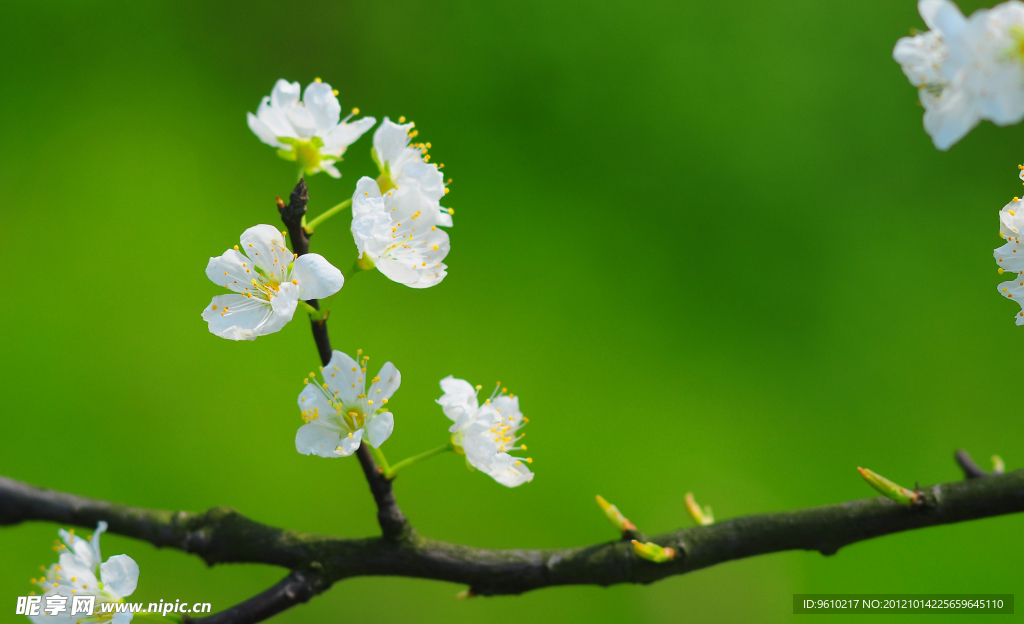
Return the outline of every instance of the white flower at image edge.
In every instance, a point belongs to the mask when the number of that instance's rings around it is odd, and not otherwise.
[[[115,555],[103,563],[100,550],[100,535],[107,530],[107,522],[100,521],[94,534],[87,540],[62,529],[58,531],[62,541],[56,548],[60,553],[59,562],[50,566],[44,577],[34,580],[44,591],[39,615],[29,617],[36,624],[74,624],[80,621],[125,624],[132,621],[133,613],[103,613],[100,604],[105,603],[115,603],[132,594],[137,586],[140,572],[137,563],[127,555]],[[94,616],[86,618],[81,613],[71,616],[73,596],[95,596]],[[68,598],[66,610],[53,616],[45,612],[46,596],[60,595]]]
[[[1000,274],[1006,272],[1017,273],[1016,279],[998,284],[998,292],[1005,297],[1014,300],[1022,307],[1022,311],[1016,314],[1016,325],[1024,325],[1024,247],[1020,242],[1019,236],[1024,226],[1024,204],[1016,197],[1000,211],[1000,236],[1006,240],[1006,244],[994,250],[994,256],[997,262]]]
[[[931,31],[899,40],[893,54],[914,86],[919,87],[920,98],[925,110],[925,128],[939,149],[947,149],[961,139],[983,118],[999,125],[1015,124],[1024,119],[1024,3],[1014,0],[1000,4],[991,9],[982,9],[965,18],[957,6],[947,0],[920,0],[917,7]]]
[[[534,475],[525,464],[532,463],[532,459],[510,456],[509,451],[527,450],[527,446],[517,443],[526,435],[517,433],[528,421],[519,410],[518,396],[505,394],[506,390],[498,385],[490,397],[481,406],[477,396],[480,386],[473,387],[468,381],[449,376],[439,382],[445,394],[437,400],[445,414],[453,423],[449,429],[452,436],[452,442],[458,452],[464,453],[470,466],[492,477],[499,483],[508,487],[515,487],[532,480]]]
[[[270,96],[263,97],[256,114],[247,113],[249,127],[263,143],[280,149],[278,153],[283,159],[298,162],[307,175],[322,171],[337,179],[341,175],[333,164],[340,159],[346,149],[375,124],[375,118],[365,117],[352,122],[347,122],[358,110],[354,111],[344,119],[340,119],[341,106],[331,86],[318,80],[308,85],[300,101],[300,87],[298,82],[290,83],[282,79],[277,81]]]
[[[287,249],[284,234],[272,225],[259,225],[248,229],[241,236],[240,245],[209,261],[205,273],[214,283],[238,294],[215,296],[203,312],[202,317],[208,322],[211,333],[230,340],[249,340],[278,331],[293,318],[299,299],[305,300],[325,298],[339,291],[345,282],[340,271],[318,254],[306,254],[296,259],[294,254]]]
[[[402,186],[390,190],[382,195],[376,181],[368,177],[362,177],[357,184],[352,203],[352,232],[359,254],[366,257],[388,278],[413,288],[426,288],[440,283],[446,275],[446,265],[442,262],[450,250],[450,240],[447,233],[437,227],[437,211],[432,208],[432,203],[413,186]]]
[[[374,448],[379,448],[390,436],[394,427],[394,415],[384,407],[401,384],[401,374],[391,362],[385,363],[366,391],[366,368],[368,356],[358,362],[340,351],[334,351],[330,363],[321,369],[322,380],[318,383],[313,374],[298,398],[298,404],[305,424],[298,429],[295,440],[296,449],[299,453],[331,458],[349,456],[357,450],[365,437]]]
[[[437,226],[448,227],[453,226],[452,211],[440,206],[439,201],[447,192],[442,175],[437,165],[427,163],[427,144],[410,145],[410,132],[414,126],[414,123],[396,124],[386,116],[373,136],[374,154],[382,171],[378,180],[382,193],[394,188],[414,187],[429,201],[437,212]]]

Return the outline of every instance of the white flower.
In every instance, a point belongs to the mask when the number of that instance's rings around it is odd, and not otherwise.
[[[938,149],[946,150],[968,133],[980,121],[980,114],[974,105],[972,93],[964,87],[965,72],[947,72],[946,63],[949,51],[943,30],[959,31],[964,23],[964,17],[953,3],[946,0],[919,0],[919,13],[932,31],[900,39],[894,48],[893,57],[901,65],[911,84],[919,88],[919,98],[925,110],[924,127]]]
[[[298,404],[305,424],[298,429],[295,440],[296,450],[305,455],[313,454],[323,457],[344,457],[355,453],[365,435],[372,447],[377,448],[390,437],[394,427],[393,415],[384,407],[401,384],[401,374],[391,362],[384,363],[376,377],[372,378],[369,390],[365,389],[366,365],[369,358],[365,356],[358,362],[340,351],[334,351],[332,359],[327,366],[321,368],[322,381],[318,383],[311,372],[312,383],[308,383],[298,397]]]
[[[390,279],[414,288],[425,288],[435,285],[445,279],[447,266],[442,262],[450,250],[449,234],[437,227],[438,211],[432,208],[432,203],[413,186],[402,186],[389,190],[382,196],[377,183],[371,178],[363,176],[357,184],[352,203],[352,232],[360,256],[368,260]]]
[[[925,127],[938,148],[947,149],[965,135],[983,118],[999,125],[1014,124],[1024,119],[1024,3],[1014,0],[974,13],[967,19],[950,0],[919,0],[919,10],[931,31],[914,37],[901,39],[894,50],[894,57],[902,66],[912,84],[919,87],[921,100],[925,108]]]
[[[59,563],[51,565],[44,577],[32,580],[44,590],[40,614],[29,618],[36,624],[73,624],[84,619],[82,614],[71,615],[73,596],[95,596],[94,616],[87,618],[91,622],[110,622],[114,624],[127,624],[134,616],[130,613],[103,613],[100,604],[117,602],[133,593],[137,586],[139,575],[139,565],[128,555],[116,555],[102,563],[100,548],[100,535],[107,530],[107,522],[100,521],[95,532],[88,540],[74,535],[74,531],[58,530],[62,541],[55,549],[60,552]],[[60,595],[68,598],[66,610],[54,615],[42,612],[46,605],[46,596]]]
[[[298,300],[319,299],[335,294],[343,286],[344,278],[340,271],[318,254],[306,254],[297,259],[286,247],[284,233],[269,225],[260,225],[247,229],[241,236],[241,249],[237,246],[210,260],[205,273],[213,282],[239,294],[215,296],[202,315],[212,333],[231,340],[249,340],[278,331],[293,318]]]
[[[506,390],[498,384],[491,396],[481,406],[476,395],[482,386],[474,387],[466,381],[449,375],[440,382],[444,395],[437,400],[447,417],[454,421],[449,430],[452,435],[452,443],[457,451],[464,454],[470,466],[489,475],[499,483],[508,487],[514,487],[533,480],[534,475],[525,464],[532,463],[532,458],[512,457],[508,452],[528,449],[525,445],[516,445],[525,435],[517,433],[528,421],[519,410],[518,398],[513,395],[506,395]]]
[[[413,187],[429,200],[437,213],[437,225],[444,227],[453,226],[452,218],[453,210],[440,207],[439,201],[448,192],[438,166],[427,162],[431,158],[427,154],[431,144],[425,143],[410,145],[410,138],[415,135],[414,123],[396,124],[386,117],[375,132],[373,139],[373,153],[381,170],[381,174],[377,181],[382,193],[394,188]]]
[[[346,148],[357,140],[376,123],[373,117],[364,117],[349,124],[348,120],[359,111],[355,108],[350,115],[340,120],[341,107],[335,90],[318,79],[307,86],[301,102],[299,82],[289,83],[282,79],[277,81],[271,95],[263,98],[256,114],[247,113],[248,125],[261,141],[279,149],[278,154],[284,159],[298,162],[305,173],[310,175],[323,170],[336,179],[341,176],[333,164],[340,159]]]
[[[999,273],[1010,272],[1018,274],[1014,279],[999,284],[998,290],[1004,297],[1013,299],[1024,308],[1024,246],[1021,245],[1019,237],[1024,227],[1024,204],[1015,196],[1000,212],[1000,237],[1006,239],[1006,244],[994,250],[994,256],[997,261]],[[1016,315],[1016,325],[1024,325],[1024,309]]]

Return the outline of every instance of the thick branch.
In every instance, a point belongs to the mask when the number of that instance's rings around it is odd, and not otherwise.
[[[323,587],[344,578],[363,575],[401,576],[442,580],[468,585],[476,595],[516,594],[544,587],[572,584],[646,583],[736,559],[789,550],[815,550],[831,555],[845,545],[897,532],[1024,511],[1024,470],[984,478],[943,484],[923,489],[924,504],[911,508],[880,497],[787,512],[747,516],[686,529],[651,538],[656,543],[678,549],[679,556],[669,563],[657,564],[636,558],[629,543],[618,541],[577,548],[546,550],[487,550],[437,541],[410,533],[406,539],[391,541],[379,538],[349,540],[282,530],[256,523],[230,509],[219,508],[200,514],[138,509],[36,488],[10,479],[0,478],[0,524],[12,524],[29,520],[44,520],[92,528],[99,519],[107,520],[113,532],[198,554],[210,563],[247,561],[274,564],[294,570],[323,570]],[[603,520],[595,513],[595,523]]]
[[[298,604],[303,603],[327,589],[330,585],[319,571],[312,570],[308,571],[296,570],[267,590],[235,606],[208,617],[197,619],[185,618],[185,624],[252,624],[262,621]]]

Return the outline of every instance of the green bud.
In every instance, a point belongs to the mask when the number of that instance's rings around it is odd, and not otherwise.
[[[642,558],[657,563],[663,563],[671,560],[675,558],[676,553],[675,549],[668,547],[663,547],[652,542],[648,542],[643,544],[636,540],[632,540],[635,553]]]
[[[857,469],[861,476],[874,488],[883,495],[902,504],[912,504],[918,501],[919,493],[905,488],[870,470],[859,467]]]
[[[611,505],[602,497],[598,494],[596,501],[612,524],[620,531],[624,533],[636,530],[636,526],[621,514],[615,505]]]
[[[694,522],[702,526],[706,526],[714,523],[714,517],[710,507],[706,506],[702,509],[696,502],[692,493],[686,493],[685,500],[687,510]]]

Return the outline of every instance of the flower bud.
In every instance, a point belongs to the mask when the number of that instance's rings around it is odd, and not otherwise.
[[[636,540],[632,540],[635,553],[642,558],[657,563],[663,563],[671,560],[675,558],[676,553],[675,549],[668,547],[663,547],[652,542],[648,542],[643,544]]]

